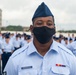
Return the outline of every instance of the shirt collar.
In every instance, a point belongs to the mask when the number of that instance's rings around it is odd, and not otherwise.
[[[49,51],[54,50],[54,51],[59,53],[58,48],[58,43],[57,42],[53,40],[53,42],[51,46],[50,47]]]
[[[33,42],[32,40],[29,44],[28,51],[27,50],[27,55],[29,55],[35,52],[37,52],[37,51],[33,43]]]
[[[27,50],[27,55],[29,55],[35,52],[37,52],[37,50],[34,45],[32,40],[29,44],[28,51]],[[59,53],[58,48],[58,44],[57,46],[58,43],[53,40],[53,42],[51,46],[50,47],[49,51],[53,50]]]

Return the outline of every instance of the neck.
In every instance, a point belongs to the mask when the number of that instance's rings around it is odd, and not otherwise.
[[[52,38],[48,43],[44,44],[39,43],[35,38],[34,41],[33,41],[36,48],[39,53],[43,56],[46,54],[50,47],[53,41]]]
[[[9,42],[10,41],[6,41],[7,45]]]

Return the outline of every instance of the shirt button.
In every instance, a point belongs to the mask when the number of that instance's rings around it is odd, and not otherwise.
[[[46,59],[43,60],[46,61]]]

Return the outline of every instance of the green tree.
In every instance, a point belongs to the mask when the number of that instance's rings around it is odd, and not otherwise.
[[[10,25],[6,27],[6,30],[11,31],[23,31],[23,27],[19,25],[17,26],[13,25],[15,26],[12,25]]]

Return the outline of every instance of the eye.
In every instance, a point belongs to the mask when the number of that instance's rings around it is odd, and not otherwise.
[[[52,26],[54,24],[50,23],[47,23],[48,26]]]
[[[42,25],[44,23],[42,21],[38,21],[36,24],[37,25]]]
[[[37,25],[42,25],[42,23],[37,23]]]

